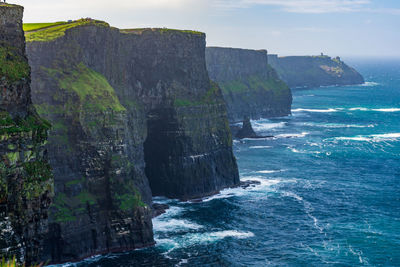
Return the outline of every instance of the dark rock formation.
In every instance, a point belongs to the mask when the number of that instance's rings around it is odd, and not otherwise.
[[[333,58],[326,56],[301,56],[279,57],[276,55],[268,55],[269,64],[276,70],[281,79],[285,81],[291,88],[298,87],[313,87],[337,85],[347,85],[360,84],[364,83],[363,77],[354,69],[344,63],[339,57]]]
[[[257,136],[257,135],[254,131],[251,124],[250,120],[248,117],[244,119],[243,122],[242,128],[236,133],[235,137],[240,138],[238,139],[249,138],[256,138]]]
[[[168,208],[169,210],[169,205],[165,204],[153,203],[152,207],[153,209],[153,214],[152,216],[153,218],[161,215],[165,213]]]
[[[229,121],[234,122],[240,121],[245,117],[249,117],[252,119],[258,119],[261,117],[272,117],[285,116],[290,114],[292,99],[291,91],[284,82],[279,79],[276,73],[268,64],[267,51],[263,50],[258,51],[252,50],[228,48],[208,47],[206,50],[206,57],[207,67],[211,79],[215,81],[220,85],[227,106]]]
[[[51,226],[44,258],[49,258],[54,262],[73,260],[99,253],[132,249],[153,244],[151,200],[152,194],[176,198],[187,199],[212,194],[223,188],[238,185],[239,181],[236,162],[232,150],[232,141],[224,102],[218,86],[210,82],[205,65],[205,35],[201,33],[163,29],[121,30],[110,27],[103,22],[88,20],[74,22],[63,32],[51,35],[45,30],[27,34],[29,60],[32,67],[32,91],[34,103],[40,113],[54,124],[48,147],[52,165],[54,170],[56,196],[50,218]]]
[[[234,130],[233,129],[234,135],[235,137],[239,139],[248,138],[271,138],[274,136],[261,136],[256,134],[252,127],[249,117],[247,117],[243,120],[242,127],[239,128]]]
[[[0,4],[0,11],[0,258],[16,256],[19,262],[25,262],[29,267],[32,262],[38,261],[44,238],[48,229],[47,221],[48,217],[48,211],[53,191],[53,180],[47,158],[45,147],[47,132],[50,127],[48,123],[39,118],[31,103],[30,92],[30,70],[25,53],[25,41],[22,26],[23,7],[5,4]]]

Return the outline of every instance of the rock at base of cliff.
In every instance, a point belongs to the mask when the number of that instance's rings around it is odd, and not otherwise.
[[[235,137],[239,139],[250,138],[263,138],[274,137],[272,136],[260,136],[256,134],[252,127],[249,117],[245,117],[243,121],[243,125],[242,128],[238,129],[236,133],[235,132]]]

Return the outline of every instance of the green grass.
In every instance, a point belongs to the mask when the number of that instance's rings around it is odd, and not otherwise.
[[[0,267],[13,267],[24,266],[22,265],[18,265],[17,261],[16,263],[16,259],[15,254],[10,260],[6,260],[4,256],[3,256],[1,261],[0,263]],[[0,6],[1,8],[1,4]]]
[[[52,170],[50,165],[46,162],[42,161],[37,161],[35,162],[27,162],[23,164],[24,169],[25,173],[25,178],[23,186],[23,195],[25,195],[27,199],[39,198],[42,195],[47,191],[52,192],[53,180]]]
[[[219,89],[218,84],[212,81],[210,81],[210,87],[208,91],[202,96],[197,100],[192,100],[181,98],[176,98],[174,101],[174,106],[176,107],[195,106],[208,104],[212,104],[216,103],[218,97]]]
[[[55,197],[53,201],[52,205],[56,210],[55,214],[54,212],[55,220],[57,222],[66,222],[75,221],[76,217],[73,212],[73,208],[72,207],[71,202],[65,193],[58,193]]]
[[[54,26],[51,25],[43,28],[36,31],[29,31],[25,32],[26,41],[31,42],[35,41],[42,42],[52,41],[65,35],[66,30],[80,26],[93,25],[101,26],[106,27],[110,26],[106,22],[88,19],[81,19],[68,23],[69,22],[59,24],[55,23]]]
[[[129,33],[142,32],[147,30],[156,32],[160,32],[161,34],[176,33],[183,33],[197,35],[201,36],[205,34],[202,32],[190,30],[168,29],[170,28],[138,28],[136,29],[121,29],[120,31],[123,33]]]
[[[133,209],[139,207],[143,207],[146,205],[142,202],[141,197],[141,196],[138,190],[135,190],[135,191],[134,195],[130,194],[124,194],[120,196],[118,195],[116,195],[116,199],[120,201],[120,203],[119,208],[124,211],[132,210]]]
[[[24,78],[28,78],[30,73],[30,68],[26,59],[23,58],[15,53],[14,48],[10,47],[0,47],[0,77],[6,77],[7,80],[11,82],[15,82],[20,80]]]
[[[23,29],[25,32],[34,31],[38,30],[55,26],[65,24],[68,22],[60,21],[62,22],[46,23],[24,23],[23,25]]]
[[[232,81],[220,84],[224,94],[235,93],[240,93],[249,92],[257,90],[262,90],[269,91],[273,92],[276,96],[289,92],[288,86],[281,80],[273,77],[267,78],[261,77],[257,75],[253,75],[248,77],[245,81],[237,80]]]
[[[35,132],[36,135],[43,138],[47,137],[47,130],[51,129],[51,124],[45,120],[33,115],[31,115],[24,119],[13,119],[8,112],[0,112],[0,135],[17,133],[28,132]]]
[[[46,69],[50,76],[59,80],[59,87],[65,90],[76,93],[78,96],[81,104],[84,109],[90,111],[101,111],[112,110],[116,112],[127,111],[120,103],[113,89],[104,76],[90,69],[81,63],[71,70],[66,75],[63,71],[55,69]]]
[[[12,7],[10,8],[15,7],[22,7],[18,5],[16,5],[5,3],[1,2],[3,3],[0,3],[0,7]]]

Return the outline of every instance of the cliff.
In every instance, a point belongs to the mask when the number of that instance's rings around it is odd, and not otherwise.
[[[44,237],[47,233],[48,226],[47,224],[48,212],[53,190],[53,179],[45,148],[49,123],[39,118],[32,105],[30,95],[30,70],[25,53],[25,41],[22,26],[23,7],[5,4],[0,4],[0,253],[1,257],[8,258],[15,255],[18,261],[29,264],[38,260],[40,255]]]
[[[44,258],[50,258],[54,262],[78,259],[93,254],[131,249],[154,244],[151,220],[151,194],[183,199],[196,198],[215,193],[221,189],[239,184],[237,165],[232,150],[232,142],[227,119],[226,109],[219,87],[210,82],[205,65],[205,34],[196,32],[160,29],[117,30],[100,21],[81,20],[73,22],[42,26],[26,25],[31,31],[26,32],[28,57],[32,68],[32,99],[40,114],[53,123],[48,148],[55,179],[55,198],[49,219],[51,232],[46,242],[47,246]]]
[[[279,79],[275,71],[269,66],[268,61],[267,52],[263,50],[258,51],[252,50],[229,48],[207,47],[206,52],[206,57],[207,67],[211,79],[218,83],[222,89],[223,96],[227,106],[229,118],[231,122],[242,121],[246,116],[255,119],[262,117],[272,117],[285,116],[290,114],[292,99],[291,91],[283,81]]]
[[[360,84],[364,83],[363,77],[354,69],[344,63],[339,57],[333,58],[326,56],[299,56],[279,57],[276,55],[269,55],[268,57],[270,65],[276,70],[281,79],[285,81],[291,88],[298,87],[314,87],[336,85],[347,85]]]

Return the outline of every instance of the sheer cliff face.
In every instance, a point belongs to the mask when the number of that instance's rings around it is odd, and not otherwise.
[[[347,85],[360,84],[364,83],[364,79],[357,71],[346,64],[338,58],[332,58],[328,56],[301,56],[279,57],[276,55],[269,55],[268,57],[270,65],[276,70],[281,79],[285,81],[291,88],[298,87],[314,87],[334,85]]]
[[[41,120],[31,105],[30,92],[30,70],[25,53],[25,41],[22,29],[22,23],[23,7],[3,4],[0,7],[0,154],[0,255],[7,257],[15,255],[19,261],[25,261],[28,265],[32,262],[37,260],[42,251],[43,239],[47,232],[48,209],[50,204],[53,190],[53,183],[50,166],[47,161],[45,146],[48,130],[50,126],[47,122]]]
[[[47,254],[54,262],[76,259],[95,253],[130,249],[153,244],[150,208],[152,194],[184,199],[199,197],[214,193],[225,187],[236,185],[239,181],[236,163],[232,151],[232,142],[227,120],[226,110],[219,87],[209,81],[205,65],[205,34],[161,29],[129,30],[122,31],[94,21],[67,30],[61,37],[48,41],[36,41],[28,36],[28,55],[32,69],[32,89],[33,101],[39,112],[54,124],[50,137],[48,148],[54,172],[56,193],[53,207],[50,217],[52,234],[49,236]]]
[[[207,68],[211,79],[215,81],[221,86],[224,99],[227,105],[229,119],[233,122],[243,120],[244,117],[249,117],[253,119],[257,119],[261,117],[269,117],[284,116],[290,114],[292,99],[291,90],[278,77],[274,70],[268,64],[267,52],[263,51],[229,48],[207,47],[206,52],[206,56]]]
[[[114,50],[114,35],[118,36],[118,31],[113,31],[108,27],[94,22],[89,25],[71,29],[63,36],[52,41],[27,43],[28,56],[32,69],[32,99],[39,113],[53,123],[48,146],[50,163],[54,170],[55,186],[55,196],[50,215],[50,233],[46,240],[46,245],[43,259],[58,262],[75,260],[95,254],[113,251],[122,251],[154,244],[151,219],[151,193],[144,170],[144,161],[143,144],[146,134],[146,125],[143,111],[137,105],[132,93],[127,92],[121,102],[111,81],[120,82],[119,70],[112,71]]]
[[[123,46],[132,49],[126,53],[131,56],[125,68],[130,72],[130,81],[140,103],[143,103],[147,116],[148,135],[144,145],[146,168],[146,172],[154,195],[162,195],[173,198],[190,199],[212,194],[223,188],[235,185],[239,182],[236,163],[232,151],[232,141],[228,124],[226,110],[219,87],[215,84],[210,82],[205,63],[205,35],[197,32],[184,32],[163,29],[141,30],[126,31],[122,34]],[[131,64],[136,61],[140,64]]]

